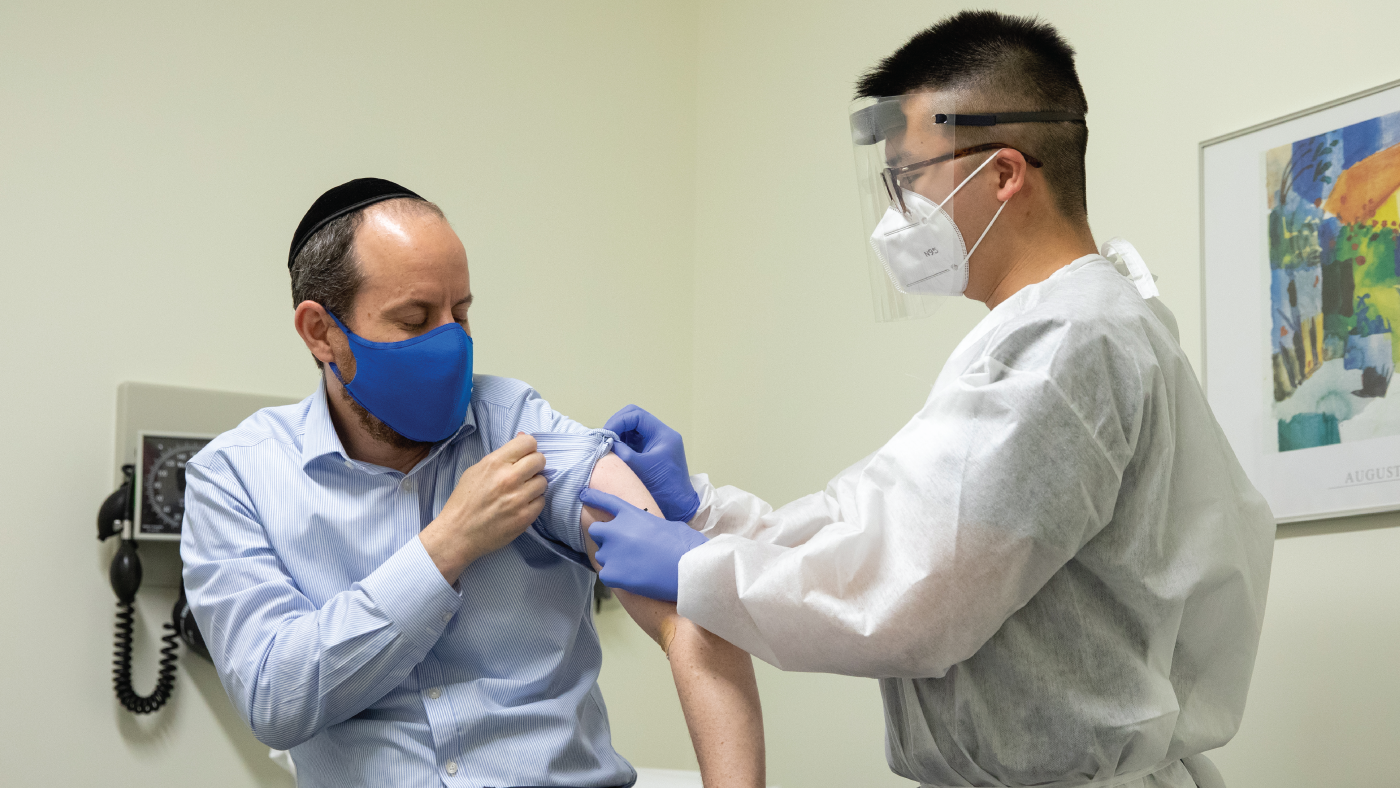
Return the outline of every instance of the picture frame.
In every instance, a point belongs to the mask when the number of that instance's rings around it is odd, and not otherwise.
[[[1400,385],[1389,387],[1400,350],[1400,240],[1400,84],[1399,80],[1200,143],[1203,384],[1220,426],[1249,477],[1269,503],[1278,522],[1285,523],[1400,509]]]

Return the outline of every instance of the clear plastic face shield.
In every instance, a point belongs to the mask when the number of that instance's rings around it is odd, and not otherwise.
[[[858,99],[852,106],[851,126],[855,152],[870,284],[878,321],[889,321],[928,316],[947,299],[943,291],[960,292],[968,272],[963,261],[967,246],[953,219],[954,201],[949,198],[956,186],[954,156],[959,149],[956,124],[938,123],[938,115],[957,114],[946,100],[935,107],[935,94],[926,92],[892,97]]]
[[[918,91],[898,96],[860,99],[853,103],[850,119],[856,158],[864,231],[869,240],[867,247],[868,271],[877,321],[891,321],[928,316],[950,296],[960,295],[967,286],[970,259],[1001,211],[977,229],[974,237],[965,237],[955,220],[955,195],[984,175],[1000,151],[1012,147],[997,141],[986,127],[1009,123],[1082,121],[1084,116],[1057,112],[1030,112],[959,115],[952,95]],[[1022,152],[1031,167],[1041,167],[1039,160]]]

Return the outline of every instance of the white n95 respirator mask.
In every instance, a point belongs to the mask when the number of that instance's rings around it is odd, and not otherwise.
[[[982,163],[939,204],[907,188],[902,192],[903,212],[897,204],[889,205],[870,238],[870,242],[895,287],[902,293],[913,295],[934,295],[955,296],[963,294],[968,284],[968,261],[1005,207],[1004,201],[970,250],[952,217],[944,208],[962,188],[984,168],[998,157],[998,151]]]

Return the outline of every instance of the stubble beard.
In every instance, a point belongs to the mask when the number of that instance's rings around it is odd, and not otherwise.
[[[400,450],[413,450],[431,446],[430,442],[418,441],[408,438],[399,433],[382,420],[372,414],[365,408],[352,396],[347,392],[345,397],[361,426],[369,435],[374,440]]]

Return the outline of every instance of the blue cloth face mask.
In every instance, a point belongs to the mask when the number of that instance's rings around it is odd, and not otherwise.
[[[401,435],[414,441],[435,442],[452,436],[463,423],[471,400],[473,364],[473,340],[459,323],[446,324],[419,336],[396,342],[373,342],[355,335],[332,313],[332,318],[349,340],[355,360],[355,377],[346,384],[334,361],[329,365],[354,400]]]

